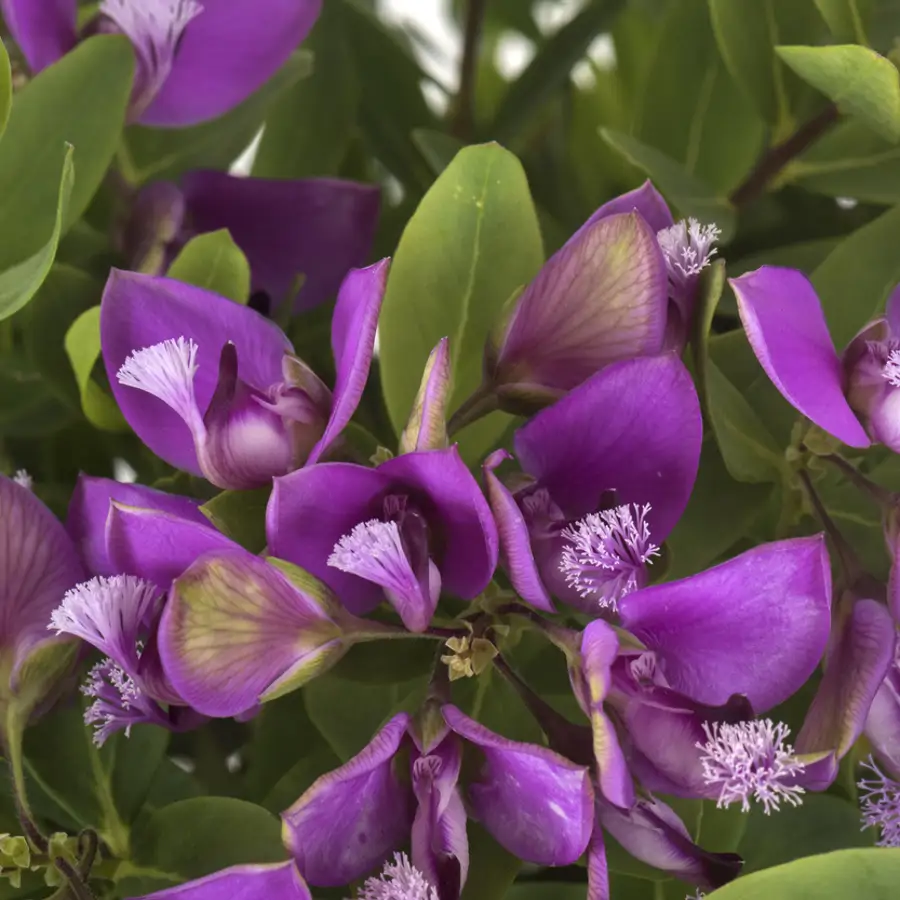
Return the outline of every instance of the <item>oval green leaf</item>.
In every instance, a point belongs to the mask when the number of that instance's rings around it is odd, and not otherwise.
[[[62,234],[79,219],[98,188],[115,153],[123,126],[132,86],[133,58],[130,42],[122,36],[105,35],[89,38],[51,67],[44,70],[16,95],[5,134],[0,142],[0,254],[0,271],[37,252],[53,229],[58,206],[59,175],[67,152],[66,143],[73,145],[78,174],[62,222]]]
[[[480,385],[484,345],[508,298],[535,276],[543,261],[540,230],[524,171],[516,157],[495,143],[464,148],[430,188],[404,230],[392,265],[380,320],[381,371],[384,394],[392,422],[398,434],[406,425],[428,356],[441,337],[449,336],[453,371],[453,387],[448,407],[451,412]],[[502,432],[510,418],[496,413],[460,433],[460,445],[467,458],[476,459]]]
[[[873,848],[869,849],[849,849],[805,858],[788,864],[767,869],[739,879],[707,896],[712,900],[844,900],[858,897],[867,900],[895,900],[900,882],[900,849]]]
[[[858,118],[886,139],[895,143],[900,141],[900,73],[892,62],[869,48],[852,44],[826,47],[782,46],[775,49],[782,60],[802,78],[834,101],[841,111]]]
[[[168,277],[211,291],[244,305],[249,301],[251,278],[250,267],[246,257],[234,241],[226,228],[216,231],[198,235],[187,243],[172,263],[168,271]]]
[[[12,79],[10,62],[8,54],[2,41],[0,41],[0,138],[5,130],[12,104]]]
[[[61,175],[59,179],[52,230],[42,247],[29,257],[8,269],[0,275],[0,320],[7,318],[25,306],[33,297],[48,275],[57,251],[60,236],[75,181],[73,161],[73,147],[67,145]]]

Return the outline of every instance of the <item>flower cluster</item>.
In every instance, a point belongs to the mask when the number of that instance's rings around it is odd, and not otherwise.
[[[838,356],[812,283],[799,271],[764,266],[731,281],[758,388],[787,399],[791,446],[763,454],[779,483],[737,532],[697,560],[680,550],[699,516],[695,499],[718,488],[697,480],[716,467],[763,482],[743,445],[729,457],[722,435],[754,411],[718,416],[707,332],[724,278],[716,223],[677,218],[651,182],[601,205],[557,251],[481,309],[469,284],[459,322],[434,305],[439,331],[396,303],[411,265],[399,259],[416,229],[408,227],[396,258],[373,262],[379,190],[341,178],[267,179],[191,169],[172,130],[241,114],[307,35],[322,10],[321,0],[105,0],[97,4],[0,0],[6,26],[34,76],[101,39],[132,50],[134,80],[121,101],[134,143],[172,140],[172,159],[157,182],[118,166],[112,227],[117,258],[93,310],[100,365],[94,373],[67,342],[85,415],[97,426],[121,431],[121,453],[139,480],[80,473],[63,526],[44,504],[40,475],[0,476],[0,607],[4,737],[17,792],[23,791],[22,730],[62,696],[80,704],[102,761],[146,725],[187,746],[198,729],[242,728],[318,678],[354,680],[371,644],[391,647],[392,660],[415,669],[417,680],[378,721],[366,717],[365,739],[327,747],[328,763],[281,798],[281,862],[234,865],[149,895],[160,900],[311,900],[310,887],[339,889],[361,900],[458,900],[477,873],[478,841],[492,841],[517,860],[541,868],[585,864],[589,898],[610,897],[607,840],[702,897],[739,876],[742,857],[680,816],[685,800],[769,816],[830,788],[862,737],[872,752],[858,784],[862,824],[883,847],[900,847],[899,503],[836,449],[900,451],[900,289]],[[883,505],[892,572],[870,573],[820,499],[826,461]],[[205,239],[230,252],[238,288],[227,297],[217,257],[199,277],[184,261]],[[86,896],[97,845],[53,861],[74,896]],[[402,317],[409,318],[411,376],[387,397]],[[127,877],[130,830],[101,834],[114,880]],[[523,719],[511,725],[485,698],[498,684]],[[22,794],[17,803],[36,850],[47,845]],[[346,147],[341,172],[362,171]],[[453,202],[468,203],[467,191],[454,182]],[[434,649],[422,665],[409,647]],[[463,279],[481,280],[482,259]],[[373,685],[394,673],[366,672]]]

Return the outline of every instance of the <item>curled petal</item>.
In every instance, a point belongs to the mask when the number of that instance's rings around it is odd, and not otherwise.
[[[198,475],[202,475],[191,430],[180,416],[158,397],[118,382],[117,374],[133,352],[179,338],[195,344],[195,370],[192,377],[193,398],[199,411],[206,411],[217,387],[221,350],[230,341],[235,344],[239,363],[238,377],[252,388],[263,390],[282,381],[282,358],[293,351],[288,340],[276,325],[252,310],[205,290],[170,279],[153,277],[114,269],[109,277],[101,304],[101,346],[108,378],[116,400],[129,423],[144,443],[154,452],[172,465]]]
[[[163,666],[173,686],[189,705],[208,716],[235,716],[276,692],[282,683],[297,687],[340,657],[344,651],[341,629],[328,617],[314,597],[303,593],[274,567],[237,547],[202,556],[174,582],[159,627],[159,648]]]
[[[212,527],[201,513],[202,521],[182,517],[163,510],[132,507],[113,501],[106,522],[106,540],[109,562],[114,571],[135,575],[153,582],[165,590],[203,554],[220,550],[227,551],[235,547],[234,543]]]
[[[731,281],[736,296],[743,325],[757,358],[771,380],[788,401],[799,411],[826,431],[852,447],[868,447],[870,442],[863,428],[845,398],[842,368],[831,339],[820,303],[809,280],[799,271],[777,267],[765,266]]]
[[[612,628],[603,620],[595,620],[584,629],[581,646],[581,663],[583,679],[584,704],[592,725],[594,754],[598,773],[598,783],[603,794],[609,802],[624,808],[632,806],[634,802],[634,790],[626,762],[612,723],[604,711],[603,704],[609,692],[611,681],[610,669],[616,657],[619,647],[616,635]]]
[[[900,667],[896,663],[889,671],[887,676],[879,687],[871,704],[865,724],[865,733],[879,757],[885,764],[896,778],[900,779]]]
[[[541,578],[540,572],[533,551],[527,523],[513,495],[494,473],[495,469],[506,459],[512,458],[505,450],[497,450],[488,457],[483,466],[483,471],[487,496],[498,531],[500,552],[503,565],[517,594],[531,606],[551,613],[555,611],[551,597]]]
[[[309,889],[292,861],[270,865],[244,865],[231,867],[187,883],[143,896],[137,900],[220,900],[226,898],[241,900],[311,900]]]
[[[630,811],[623,811],[607,804],[598,803],[598,818],[603,827],[634,857],[681,880],[697,884],[704,890],[711,891],[734,879],[739,873],[743,863],[740,857],[731,853],[711,853],[694,844],[682,822],[671,808],[657,799],[640,799]]]
[[[657,654],[658,664],[672,688],[705,705],[723,705],[733,694],[745,694],[755,711],[762,713],[791,696],[813,672],[827,645],[830,627],[831,582],[830,567],[822,535],[765,544],[695,576],[642,589],[624,597],[618,606],[622,624]]]
[[[440,340],[429,356],[409,420],[400,440],[400,452],[405,453],[417,450],[439,449],[447,446],[446,411],[452,384],[451,362],[447,337]]]
[[[341,285],[332,322],[332,347],[336,368],[336,380],[331,413],[323,435],[309,454],[307,465],[315,464],[349,422],[360,400],[369,374],[378,320],[390,262],[386,259],[370,267],[351,271]]]
[[[548,261],[517,302],[498,352],[493,379],[497,385],[536,385],[557,392],[571,390],[601,368],[617,360],[661,352],[665,330],[667,299],[667,275],[655,233],[638,213],[631,213],[598,219],[581,229]]]
[[[863,731],[870,707],[893,662],[896,644],[893,623],[889,611],[881,604],[871,599],[861,599],[854,602],[848,616],[838,627],[838,633],[828,655],[824,675],[797,739],[797,752],[835,751],[838,759],[843,758]]]
[[[318,886],[340,886],[360,877],[381,864],[391,852],[406,842],[413,820],[413,799],[409,784],[397,776],[394,758],[400,748],[409,722],[407,714],[399,714],[391,719],[361,752],[339,768],[319,778],[289,809],[282,813],[285,844],[294,857],[300,871],[311,884]]]
[[[592,831],[594,798],[588,770],[543,747],[508,740],[488,730],[450,705],[444,705],[444,716],[451,729],[478,748],[484,754],[477,774],[469,784],[466,791],[472,812],[501,845],[524,860],[540,865],[567,865],[579,858],[586,848]]]
[[[661,545],[684,511],[696,478],[702,439],[702,424],[698,398],[688,371],[674,353],[624,361],[609,367],[536,416],[516,434],[515,449],[523,469],[537,479],[571,520],[596,511],[604,492],[615,491],[617,504],[651,504],[652,510],[648,518],[652,542]]]
[[[319,14],[322,0],[268,0],[262,10],[256,0],[203,0],[203,11],[190,22],[179,43],[168,78],[141,117],[142,124],[163,127],[192,125],[220,116],[251,95],[276,73],[306,36]]]
[[[303,285],[296,304],[298,310],[308,310],[334,297],[349,270],[364,263],[373,238],[379,210],[379,192],[376,186],[334,179],[283,180],[248,178],[215,171],[197,171],[186,174],[180,181],[192,229],[200,234],[227,228],[235,242],[245,254],[251,267],[253,290],[266,292],[274,309],[290,298],[297,276],[303,276]]]
[[[165,512],[176,518],[208,526],[208,521],[199,508],[200,501],[190,498],[155,490],[138,484],[127,484],[108,479],[80,474],[69,505],[66,528],[79,550],[90,573],[96,575],[110,575],[130,570],[116,567],[109,557],[107,546],[107,520],[111,510],[111,502],[115,501],[125,506]]]

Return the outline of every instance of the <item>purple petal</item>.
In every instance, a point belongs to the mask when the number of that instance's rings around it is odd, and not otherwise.
[[[900,779],[900,664],[895,663],[878,689],[871,705],[865,725],[865,733],[878,755],[891,769],[894,776]]]
[[[497,450],[487,458],[483,466],[483,471],[487,495],[498,531],[501,558],[504,567],[517,594],[531,606],[551,613],[555,612],[551,598],[541,578],[532,547],[527,524],[521,511],[512,494],[493,472],[505,459],[512,458],[505,450]]]
[[[836,638],[827,656],[825,672],[796,741],[797,753],[834,750],[838,759],[843,758],[862,733],[871,704],[894,659],[895,637],[893,622],[887,608],[874,600],[863,599],[855,601],[847,619],[837,626]]]
[[[400,439],[400,452],[405,453],[420,450],[439,449],[447,446],[446,409],[452,387],[452,373],[448,338],[441,339],[431,352],[425,366],[421,382],[408,423]]]
[[[611,678],[610,669],[617,656],[619,646],[616,634],[610,625],[601,619],[588,624],[583,633],[581,645],[581,662],[584,681],[585,702],[593,733],[593,747],[601,792],[608,801],[623,808],[631,807],[635,799],[633,786],[625,759],[612,723],[604,711],[603,704],[609,692]]]
[[[202,12],[190,22],[182,37],[168,78],[140,119],[143,124],[155,126],[185,126],[215,118],[230,110],[257,90],[277,72],[307,35],[320,11],[322,0],[205,0]]]
[[[702,438],[702,423],[696,392],[686,368],[673,353],[655,357],[624,361],[609,367],[535,417],[516,434],[515,447],[521,466],[544,486],[571,520],[595,511],[604,492],[615,490],[617,504],[651,504],[649,519],[652,541],[661,544],[683,513],[696,478]]]
[[[111,505],[105,525],[105,538],[109,563],[114,572],[134,575],[154,582],[164,591],[204,553],[233,549],[236,545],[228,538],[213,528],[200,512],[201,522],[194,518],[188,519],[164,510],[134,507],[114,501]]]
[[[593,826],[593,791],[588,770],[543,747],[511,741],[497,735],[463,714],[453,705],[444,705],[443,711],[446,721],[457,734],[476,745],[483,754],[477,776],[468,784],[467,794],[472,812],[499,843],[521,859],[540,865],[568,865],[578,859],[586,849]]]
[[[464,599],[472,599],[484,590],[494,574],[498,558],[498,537],[490,508],[476,481],[461,459],[456,445],[445,449],[410,453],[388,460],[379,467],[378,471],[423,504],[422,512],[427,517],[440,552],[435,558],[446,590]]]
[[[466,831],[466,815],[457,784],[462,759],[460,738],[450,733],[441,743],[427,754],[415,759],[412,766],[412,785],[417,801],[417,809],[411,832],[411,857],[413,865],[437,888],[446,885],[450,896],[456,897],[465,883],[468,871],[469,853]]]
[[[25,57],[32,72],[36,73],[53,63],[75,47],[77,40],[76,22],[77,16],[77,0],[0,0],[0,6],[6,26]]]
[[[682,822],[671,808],[657,799],[640,799],[632,810],[624,811],[598,801],[598,817],[604,828],[634,857],[681,880],[700,885],[703,890],[710,891],[732,880],[739,874],[742,864],[741,857],[731,853],[717,854],[706,851],[694,844]]]
[[[892,291],[886,302],[885,314],[892,336],[896,337],[900,337],[900,285]]]
[[[14,652],[12,678],[13,682],[30,652],[42,644],[59,641],[48,629],[51,612],[59,606],[66,591],[87,577],[75,547],[63,526],[32,492],[0,474],[0,643]]]
[[[637,213],[601,218],[575,234],[547,263],[518,300],[498,354],[494,379],[497,384],[534,384],[560,392],[574,388],[606,364],[623,359],[661,352],[666,322],[668,280],[655,233]]]
[[[598,821],[595,825],[587,853],[587,862],[588,884],[586,900],[611,900],[608,867],[602,829]]]
[[[124,570],[115,567],[109,559],[106,536],[107,521],[112,499],[123,505],[166,512],[175,517],[195,523],[208,525],[208,521],[199,508],[200,501],[190,498],[158,491],[138,484],[126,484],[109,479],[89,476],[82,473],[78,479],[70,502],[66,523],[66,528],[78,548],[91,575],[111,575]]]
[[[381,499],[391,490],[391,481],[381,470],[345,463],[320,463],[275,479],[267,510],[267,537],[270,554],[294,563],[328,584],[352,613],[360,615],[373,610],[383,598],[383,591],[378,585],[330,566],[327,561],[339,539],[350,533],[357,524],[382,515]]]
[[[225,898],[233,900],[311,900],[311,896],[308,888],[293,862],[289,862],[270,865],[245,865],[230,867],[205,877],[143,896],[136,900],[221,900]]]
[[[341,285],[332,321],[332,346],[336,368],[336,380],[330,417],[324,433],[309,455],[307,465],[314,464],[349,422],[363,393],[370,369],[376,330],[390,262],[386,259],[370,267],[351,271]]]
[[[394,758],[405,735],[409,720],[407,714],[399,714],[391,719],[361,752],[339,768],[319,778],[282,816],[284,824],[284,841],[306,879],[315,886],[341,886],[370,872],[407,840],[413,820],[412,794],[408,782],[396,775]]]
[[[830,566],[822,535],[765,544],[695,576],[642,589],[621,599],[618,609],[623,625],[656,653],[659,666],[672,688],[707,705],[724,705],[733,694],[746,695],[756,713],[762,713],[786,699],[798,689],[813,672],[826,647],[830,626],[831,581]]]
[[[227,229],[250,263],[253,290],[267,292],[275,309],[290,296],[298,274],[305,276],[296,306],[297,311],[310,309],[334,297],[351,268],[364,264],[370,249],[378,219],[379,193],[377,186],[333,179],[279,180],[239,177],[216,171],[196,171],[185,174],[181,182],[191,228],[198,233]]]
[[[203,556],[174,582],[159,627],[159,650],[165,671],[174,688],[190,706],[209,716],[233,716],[255,705],[280,679],[297,677],[302,666],[308,668],[310,676],[342,653],[340,628],[328,618],[316,601],[297,590],[275,567],[235,546],[229,550]]]
[[[730,282],[737,298],[740,315],[749,340],[760,363],[776,387],[795,408],[826,431],[852,447],[868,447],[870,440],[845,399],[842,368],[831,339],[820,303],[809,280],[798,270],[765,266]]]
[[[108,280],[101,305],[101,344],[107,375],[116,400],[129,423],[144,443],[167,463],[197,475],[201,474],[190,430],[182,419],[162,401],[143,391],[120,384],[116,377],[119,369],[132,352],[175,338],[183,337],[196,343],[198,368],[193,380],[194,392],[199,410],[206,410],[218,382],[220,352],[226,343],[232,340],[237,348],[240,380],[261,391],[282,381],[282,358],[293,350],[288,340],[276,325],[251,309],[199,288],[170,279],[154,277],[113,269]]]
[[[613,199],[602,205],[587,221],[584,227],[609,216],[636,211],[655,233],[672,226],[674,222],[670,209],[662,196],[649,179],[641,187]]]

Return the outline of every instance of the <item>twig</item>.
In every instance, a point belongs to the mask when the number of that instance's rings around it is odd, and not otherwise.
[[[477,70],[484,16],[488,0],[468,0],[465,13],[463,51],[460,67],[459,87],[455,106],[452,130],[455,136],[466,142],[473,137],[475,113]]]
[[[732,193],[729,198],[730,202],[737,207],[745,206],[763,193],[771,182],[785,167],[788,163],[807,149],[828,131],[840,119],[840,114],[835,104],[829,104],[824,110],[803,125],[792,135],[782,142],[770,148],[762,157],[746,178]]]

